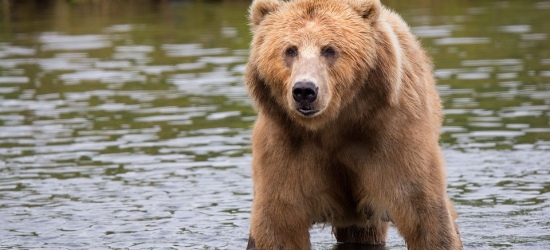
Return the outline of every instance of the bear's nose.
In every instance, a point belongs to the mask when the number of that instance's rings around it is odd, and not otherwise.
[[[296,102],[301,102],[303,101],[312,102],[316,100],[318,89],[312,82],[306,81],[300,81],[295,84],[292,90],[293,97]]]

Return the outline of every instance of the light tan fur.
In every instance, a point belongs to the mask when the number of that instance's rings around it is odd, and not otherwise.
[[[389,221],[394,223],[410,249],[434,249],[449,250],[462,249],[453,206],[447,197],[444,164],[438,142],[442,116],[440,100],[435,85],[431,62],[405,23],[398,15],[381,5],[378,0],[295,0],[287,2],[275,0],[255,0],[250,7],[250,17],[253,34],[250,58],[245,74],[246,85],[258,111],[258,117],[252,134],[254,197],[248,249],[310,249],[309,228],[314,223],[331,223],[338,242],[384,245]],[[294,97],[293,90],[297,82],[312,82],[318,91],[317,98],[307,105],[316,113],[307,115],[300,111],[301,104]]]

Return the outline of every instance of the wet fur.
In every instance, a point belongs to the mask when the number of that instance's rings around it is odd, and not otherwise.
[[[305,0],[282,2],[275,0],[255,0],[251,6],[251,24],[254,35],[249,63],[245,73],[245,82],[259,115],[252,134],[254,197],[248,249],[310,249],[309,228],[313,223],[330,223],[337,240],[343,242],[376,245],[384,245],[390,220],[394,223],[410,249],[462,249],[453,207],[446,195],[444,164],[438,142],[442,117],[440,101],[436,90],[430,61],[407,26],[398,15],[386,9],[376,0],[321,1]],[[316,117],[301,117],[289,103],[289,91],[293,82],[293,70],[302,69],[298,57],[295,65],[289,65],[282,56],[285,44],[306,44],[312,48],[325,42],[332,43],[340,53],[333,64],[320,57],[315,68],[318,78],[327,77],[326,90],[320,92],[327,106]],[[292,20],[290,25],[280,20]]]

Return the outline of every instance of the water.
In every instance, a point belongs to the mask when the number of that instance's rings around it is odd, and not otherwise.
[[[0,248],[95,249],[146,248],[203,249],[243,249],[246,244],[252,197],[251,192],[249,134],[255,115],[241,80],[246,61],[250,36],[246,22],[247,2],[161,1],[13,1],[3,0],[0,4],[0,229]],[[441,141],[446,156],[450,194],[461,216],[458,220],[466,249],[550,249],[550,91],[550,1],[429,1],[385,1],[408,21],[434,59],[446,116]],[[335,242],[329,228],[315,227],[311,232],[314,249],[332,249]],[[390,249],[405,249],[403,241],[392,228],[387,242]]]

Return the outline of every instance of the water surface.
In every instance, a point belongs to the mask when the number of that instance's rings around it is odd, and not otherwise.
[[[252,197],[250,173],[250,130],[255,114],[242,83],[250,38],[246,17],[248,1],[137,1],[4,1],[0,3],[0,206],[0,246],[4,248],[25,248],[77,249],[106,248],[243,249],[246,244]],[[460,217],[458,221],[466,249],[550,249],[550,18],[550,1],[428,1],[384,1],[406,19],[434,58],[439,90],[445,105],[445,118],[441,143],[446,157],[450,197],[455,201]],[[336,243],[328,228],[315,227],[311,232],[314,249],[332,249]],[[390,249],[405,249],[405,243],[392,228],[387,244]]]

